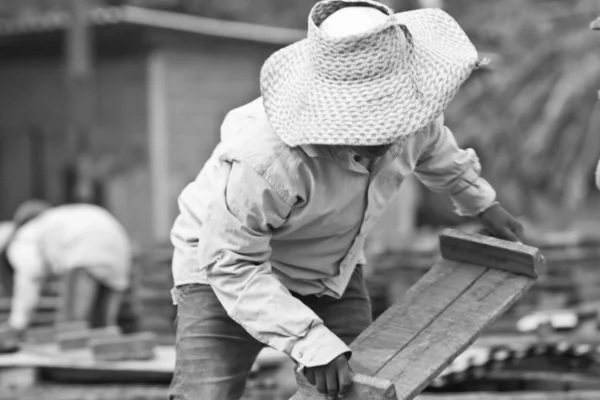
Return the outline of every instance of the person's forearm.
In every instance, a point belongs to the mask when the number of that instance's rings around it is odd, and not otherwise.
[[[256,339],[275,349],[287,354],[302,366],[312,367],[326,364],[339,355],[350,351],[343,341],[325,327],[322,320],[310,309],[288,291],[271,271],[269,262],[257,265],[238,261],[229,263],[227,253],[220,261],[208,269],[208,279],[214,291],[231,318],[235,320]]]
[[[18,330],[24,330],[30,325],[33,315],[39,302],[41,289],[41,283],[35,279],[28,279],[17,274],[15,277],[15,284],[11,307],[11,311],[8,322],[11,327]]]
[[[450,192],[450,196],[456,207],[456,213],[460,215],[473,217],[480,214],[496,203],[496,192],[490,184],[485,179],[481,178],[475,170],[469,170],[460,179],[458,183],[458,191]]]

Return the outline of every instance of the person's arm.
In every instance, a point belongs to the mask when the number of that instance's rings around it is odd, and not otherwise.
[[[181,213],[186,217],[201,222],[198,245],[199,266],[207,266],[207,274],[209,282],[230,317],[247,330],[253,337],[271,347],[287,354],[302,367],[324,366],[340,355],[351,351],[343,341],[330,331],[316,314],[288,291],[273,272],[269,260],[271,253],[270,243],[271,231],[285,223],[294,203],[279,187],[275,188],[253,169],[244,163],[222,163],[209,192],[197,181],[187,188],[188,193],[180,202]],[[193,202],[184,200],[197,198],[201,196],[210,196],[209,200],[204,199],[205,209],[196,210]]]
[[[463,150],[458,146],[453,134],[444,124],[444,119],[441,115],[430,128],[424,150],[421,154],[415,169],[415,174],[430,190],[440,193],[448,193],[455,204],[457,214],[465,216],[476,216],[493,204],[496,199],[496,192],[487,181],[480,177],[481,167],[478,157],[472,149]]]
[[[33,315],[40,300],[43,280],[44,261],[35,242],[23,240],[23,241],[17,239],[12,243],[8,249],[8,257],[14,269],[13,297],[12,298],[11,310],[8,322],[11,327],[19,331],[25,330],[30,324]]]
[[[442,193],[448,193],[456,207],[456,212],[460,215],[478,217],[485,227],[495,234],[504,239],[518,241],[522,238],[523,226],[496,201],[496,192],[488,182],[480,176],[481,166],[478,157],[472,149],[463,150],[458,146],[453,134],[444,124],[444,119],[442,114],[431,126],[428,132],[428,137],[415,169],[415,174],[431,191]]]

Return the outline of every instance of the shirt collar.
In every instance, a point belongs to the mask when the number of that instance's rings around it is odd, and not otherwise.
[[[333,152],[330,146],[322,145],[300,145],[301,149],[311,158],[321,157],[333,160],[335,159]]]

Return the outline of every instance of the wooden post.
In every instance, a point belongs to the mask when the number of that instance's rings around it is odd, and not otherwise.
[[[93,153],[91,137],[94,126],[94,119],[92,59],[92,40],[88,14],[91,4],[90,0],[68,0],[70,15],[70,25],[66,33],[65,51],[66,59],[67,113],[68,117],[67,132],[67,149],[68,153],[65,172],[66,178],[66,190],[65,197],[67,202],[94,202],[94,180]]]
[[[413,399],[464,350],[473,342],[482,331],[501,315],[535,283],[538,271],[545,263],[538,249],[519,244],[479,235],[464,234],[453,230],[446,230],[440,238],[442,259],[395,304],[383,314],[350,345],[353,353],[350,363],[355,374],[353,388],[346,400],[408,400]],[[297,379],[299,391],[294,395],[293,400],[321,399],[322,395],[299,373]]]

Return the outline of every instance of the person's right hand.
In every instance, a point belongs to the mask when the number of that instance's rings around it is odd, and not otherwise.
[[[305,368],[305,376],[310,383],[315,386],[320,393],[327,396],[330,399],[341,399],[348,394],[352,384],[352,371],[348,363],[348,359],[345,354],[341,354],[326,365],[308,368]]]

